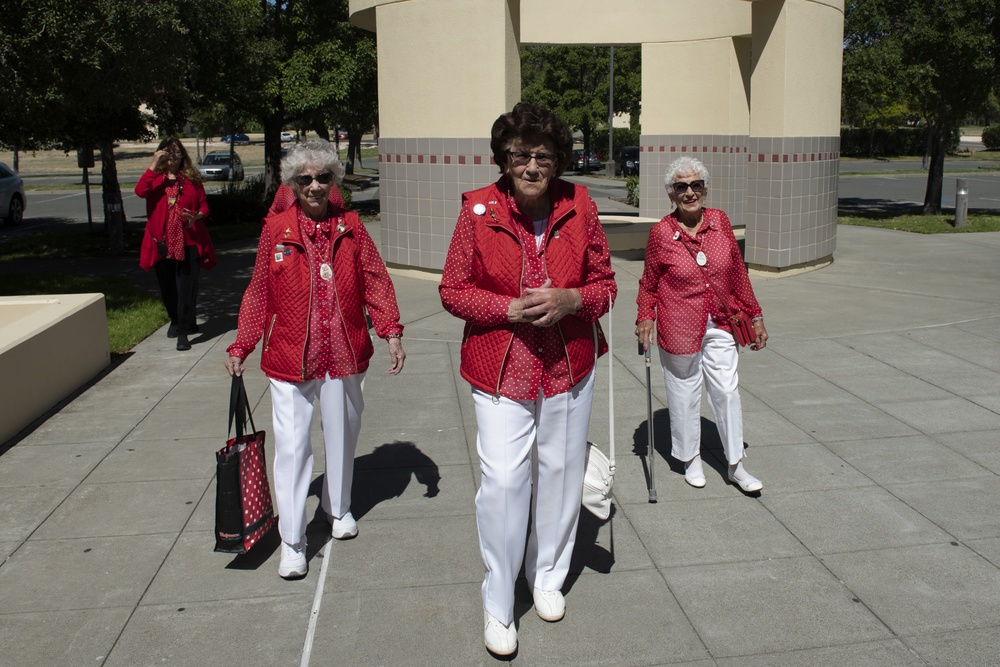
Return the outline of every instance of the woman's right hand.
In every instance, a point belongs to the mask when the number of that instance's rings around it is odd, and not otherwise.
[[[167,158],[167,154],[165,150],[158,150],[154,152],[152,162],[149,167],[150,170],[155,171],[157,168],[166,163]]]
[[[646,319],[639,322],[636,327],[635,334],[644,351],[647,351],[654,341],[655,331],[655,321]]]
[[[225,366],[230,376],[241,376],[243,373],[243,367],[242,362],[243,360],[236,356],[230,356],[228,360],[225,362]]]

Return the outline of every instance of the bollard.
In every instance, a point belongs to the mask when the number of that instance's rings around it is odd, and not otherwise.
[[[967,179],[959,178],[956,182],[955,215],[955,227],[965,227],[967,223],[968,205],[968,192]]]

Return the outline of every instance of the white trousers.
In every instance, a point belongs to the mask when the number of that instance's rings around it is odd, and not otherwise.
[[[476,511],[481,553],[485,568],[482,596],[485,610],[505,625],[513,621],[514,585],[523,561],[528,585],[549,591],[561,589],[567,576],[574,546],[581,507],[587,440],[595,376],[592,371],[568,392],[526,401],[498,398],[475,388],[473,392],[478,429],[477,445],[482,475],[481,484],[476,497]]]
[[[355,454],[364,406],[363,389],[364,373],[339,378],[326,378],[297,383],[270,380],[275,448],[273,467],[274,492],[279,521],[279,532],[283,541],[289,544],[299,544],[304,540],[307,521],[306,504],[313,473],[314,459],[310,435],[315,400],[319,399],[325,454],[325,471],[321,502],[324,510],[333,517],[340,518],[350,510]]]
[[[742,408],[738,387],[738,348],[731,334],[714,326],[709,318],[699,353],[684,355],[675,355],[659,349],[668,400],[672,441],[672,456],[681,461],[689,461],[700,453],[701,435],[700,412],[703,377],[708,390],[709,401],[729,465],[736,465],[744,456]]]

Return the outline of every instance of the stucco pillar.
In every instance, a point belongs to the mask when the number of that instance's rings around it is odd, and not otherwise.
[[[744,224],[747,184],[747,155],[749,120],[750,43],[747,38],[727,36],[700,40],[642,44],[642,117],[640,193],[640,216],[660,218],[673,208],[663,184],[666,168],[677,156],[688,155],[700,159],[707,167],[711,175],[708,205],[725,210],[736,226]]]
[[[499,175],[489,149],[489,134],[493,121],[520,100],[519,0],[398,0],[374,5],[378,41],[380,148],[379,179],[381,203],[381,252],[388,263],[441,270],[457,217],[461,193],[494,182]]]
[[[752,3],[753,64],[748,171],[746,261],[755,267],[776,270],[819,264],[829,260],[836,246],[836,229],[843,24],[843,2],[838,0],[757,0]]]

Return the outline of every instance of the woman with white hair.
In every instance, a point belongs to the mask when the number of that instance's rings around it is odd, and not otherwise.
[[[321,501],[336,539],[352,539],[359,531],[350,509],[354,459],[364,405],[363,381],[374,350],[364,315],[369,314],[378,336],[388,341],[390,375],[401,372],[406,357],[401,342],[402,330],[394,288],[383,261],[357,213],[330,204],[330,190],[343,180],[344,168],[330,142],[315,140],[297,144],[281,162],[282,182],[293,190],[297,201],[288,210],[265,218],[252,278],[241,303],[236,341],[227,349],[230,356],[225,365],[230,374],[242,375],[244,361],[263,337],[261,368],[270,380],[275,445],[274,488],[282,542],[279,575],[287,580],[306,576],[306,503],[314,467],[310,431],[315,401],[319,400],[325,449],[325,475]]]
[[[706,484],[700,449],[700,410],[702,386],[704,381],[728,463],[728,479],[746,493],[760,492],[763,484],[744,469],[742,410],[738,386],[738,347],[727,314],[741,310],[751,317],[756,338],[749,347],[755,350],[765,347],[768,339],[763,318],[727,215],[721,210],[704,207],[710,175],[701,161],[687,156],[676,159],[666,171],[665,186],[676,209],[654,226],[650,234],[637,298],[638,310],[636,334],[644,348],[657,341],[670,409],[672,456],[685,464],[685,482],[699,489]]]

